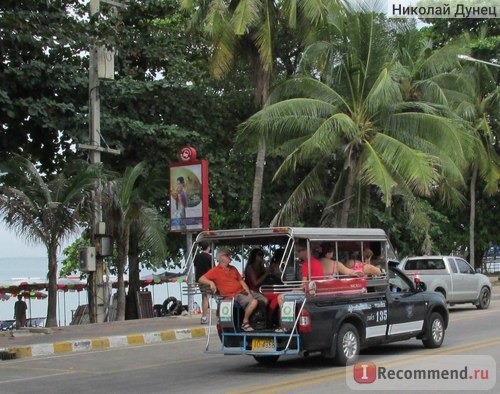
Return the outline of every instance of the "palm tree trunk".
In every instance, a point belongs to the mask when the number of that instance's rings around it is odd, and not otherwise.
[[[127,262],[128,250],[128,230],[126,234],[120,237],[120,241],[118,244],[118,267],[117,271],[118,277],[117,304],[116,321],[121,321],[125,320],[125,307],[126,303],[125,292],[124,279],[125,267]]]
[[[475,268],[475,215],[476,195],[476,191],[475,191],[477,179],[478,172],[478,168],[476,164],[474,164],[472,169],[472,173],[470,183],[470,213],[469,236],[469,261],[472,267]]]
[[[139,258],[139,240],[138,235],[140,230],[135,227],[131,229],[129,240],[128,263],[129,261],[129,284],[126,305],[126,311],[125,316],[127,320],[132,319],[138,319],[137,302],[137,293],[140,289],[140,281]]]
[[[57,252],[57,245],[52,247],[52,245],[48,247],[48,255],[49,259],[48,264],[48,302],[46,322],[46,327],[58,327],[57,318]]]
[[[266,150],[266,146],[264,141],[260,140],[256,159],[255,168],[255,174],[253,187],[252,202],[252,227],[256,228],[260,227],[260,217],[262,194],[263,181],[265,161]]]
[[[350,161],[349,165],[350,169],[349,170],[347,182],[344,195],[344,200],[342,206],[340,225],[341,228],[346,228],[348,225],[348,220],[350,211],[352,195],[354,189],[354,185],[356,176],[356,169],[357,163],[353,159],[349,157],[350,158],[346,159]]]
[[[255,172],[252,197],[252,227],[256,228],[260,227],[260,218],[262,194],[264,171],[266,151],[266,146],[264,141],[260,138],[255,165]],[[268,98],[269,93],[270,73],[264,67],[256,49],[252,60],[254,91],[254,102],[256,110],[261,110]]]

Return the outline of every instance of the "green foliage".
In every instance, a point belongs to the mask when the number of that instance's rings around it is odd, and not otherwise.
[[[461,166],[471,140],[461,127],[442,116],[447,111],[431,102],[405,102],[389,62],[395,50],[391,45],[382,45],[380,38],[389,36],[385,22],[373,13],[346,13],[344,19],[332,28],[335,33],[327,46],[322,42],[312,45],[305,50],[301,71],[310,73],[313,77],[299,77],[286,81],[274,90],[269,100],[271,104],[251,117],[242,128],[240,136],[242,142],[255,141],[256,136],[263,136],[269,146],[284,146],[289,152],[276,174],[277,179],[292,175],[301,167],[307,167],[310,171],[291,194],[276,218],[276,223],[288,223],[294,215],[302,215],[303,209],[322,200],[314,196],[330,196],[327,203],[330,207],[323,212],[322,224],[346,226],[350,215],[349,225],[363,225],[367,221],[361,219],[361,204],[354,203],[362,200],[360,193],[366,193],[372,185],[377,191],[385,206],[390,207],[393,196],[403,196],[409,205],[416,195],[429,196],[442,175],[459,187],[462,183]],[[327,176],[332,153],[342,161],[333,187],[322,182]],[[454,148],[450,148],[449,141],[454,141]]]
[[[0,217],[4,217],[4,223],[21,236],[34,243],[42,244],[46,247],[48,258],[48,302],[46,326],[57,326],[56,314],[57,298],[57,252],[62,241],[76,231],[82,223],[89,211],[88,197],[96,182],[98,173],[95,167],[86,165],[80,166],[76,172],[44,175],[27,159],[18,155],[14,155],[5,168],[7,172],[5,183],[0,187]]]
[[[457,82],[464,92],[468,85],[448,78],[446,88],[433,76],[460,66],[456,55],[465,48],[471,56],[490,61],[499,57],[499,21],[474,19],[432,20],[433,26],[418,30],[406,22],[367,17],[347,21],[345,12],[334,10],[337,4],[305,1],[272,4],[260,1],[231,3],[234,18],[223,18],[212,9],[213,33],[222,32],[205,39],[203,32],[186,31],[192,15],[180,11],[178,2],[169,0],[129,2],[128,8],[111,15],[110,6],[101,2],[101,14],[88,23],[88,3],[75,0],[19,1],[5,0],[0,5],[0,156],[18,152],[34,163],[46,182],[57,179],[51,175],[69,171],[76,158],[86,158],[86,152],[73,150],[75,143],[88,143],[88,47],[93,43],[116,49],[114,81],[100,81],[102,145],[121,149],[121,156],[102,155],[103,167],[118,179],[138,163],[143,161],[148,176],[141,179],[136,201],[143,207],[154,207],[165,221],[170,217],[168,164],[176,161],[179,148],[189,143],[197,149],[198,157],[209,160],[211,228],[234,228],[250,226],[255,154],[260,136],[255,133],[236,139],[236,127],[254,114],[254,70],[257,50],[277,85],[260,122],[266,126],[267,152],[263,182],[261,222],[266,225],[279,219],[278,212],[288,211],[287,224],[315,226],[322,222],[332,226],[341,211],[350,169],[357,173],[350,198],[350,225],[378,227],[386,228],[401,255],[423,253],[422,247],[444,253],[468,243],[468,206],[456,185],[470,161],[458,159],[471,155],[473,143],[459,149],[455,131],[439,119],[449,115],[448,104],[468,116],[474,112],[469,104],[457,105],[459,95],[450,96]],[[478,186],[476,248],[484,248],[496,240],[498,194],[482,193],[493,177],[483,177]],[[162,234],[169,251],[160,257],[142,240],[137,249],[140,263],[149,267],[179,266],[185,255],[185,234],[169,233],[164,226]],[[483,111],[483,121],[475,126],[489,126],[491,148],[499,152],[500,132],[496,116]],[[82,239],[70,247],[61,274],[73,272],[77,265],[76,253]],[[214,59],[220,71],[231,65],[232,72],[215,81],[211,76],[212,53],[225,49]],[[3,177],[7,186],[27,187],[20,177]],[[280,84],[296,72],[314,77]],[[443,196],[465,205],[455,207],[442,206]],[[200,16],[217,2],[192,2],[200,5]],[[445,143],[455,148],[454,157],[446,157]],[[265,10],[270,10],[271,24],[262,24]],[[486,159],[476,153],[484,169],[491,168]],[[490,83],[498,84],[498,74],[491,70]],[[458,38],[464,31],[469,34],[468,40]],[[331,22],[313,28],[318,20]],[[322,19],[326,11],[331,11],[329,19]],[[426,198],[415,197],[412,192],[423,194]],[[301,56],[305,43],[311,44]],[[484,103],[498,105],[497,100]]]
[[[0,86],[0,155],[4,157],[8,153],[20,153],[40,162],[44,171],[51,172],[61,169],[66,161],[74,157],[71,138],[79,134],[83,128],[81,122],[86,109],[87,74],[85,67],[85,59],[79,55],[86,48],[85,39],[86,24],[79,18],[83,11],[81,2],[74,0],[63,0],[48,2],[41,2],[37,0],[20,1],[2,1],[0,7]]]
[[[60,262],[61,266],[59,272],[59,277],[65,277],[63,276],[73,275],[79,272],[79,248],[85,246],[91,246],[90,240],[85,232],[82,237],[77,238],[74,242],[63,250],[63,255],[65,256]],[[83,273],[82,276],[86,276]]]

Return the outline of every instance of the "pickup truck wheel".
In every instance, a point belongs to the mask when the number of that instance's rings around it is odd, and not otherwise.
[[[355,326],[349,323],[345,323],[347,324],[343,324],[339,330],[337,337],[336,350],[335,362],[337,365],[344,366],[352,364],[356,361],[360,351],[360,341],[358,332]]]
[[[438,312],[433,312],[426,326],[426,331],[423,340],[422,338],[423,345],[427,348],[436,348],[440,347],[444,339],[445,331],[443,317]]]
[[[261,365],[265,365],[267,366],[275,364],[278,360],[280,356],[276,355],[273,355],[269,356],[253,356],[256,361]]]
[[[477,309],[486,309],[488,308],[490,304],[491,294],[490,290],[486,287],[482,287],[478,300],[478,302],[476,305]]]

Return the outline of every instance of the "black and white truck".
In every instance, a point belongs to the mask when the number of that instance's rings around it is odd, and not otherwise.
[[[421,339],[424,346],[430,348],[441,347],[449,319],[446,301],[441,294],[424,291],[397,268],[389,267],[387,262],[396,258],[384,231],[379,229],[274,227],[269,228],[206,231],[199,234],[195,244],[201,241],[211,243],[213,252],[220,248],[229,248],[232,252],[233,264],[243,273],[247,256],[253,248],[260,248],[269,257],[279,248],[283,252],[280,264],[282,284],[261,287],[261,292],[272,297],[278,295],[282,300],[279,312],[278,331],[270,320],[265,328],[247,332],[241,330],[242,310],[233,300],[214,295],[217,301],[217,328],[221,343],[213,344],[208,334],[205,352],[213,353],[251,355],[261,364],[275,363],[281,355],[305,355],[319,353],[339,366],[354,363],[362,348],[385,343],[416,338]],[[376,276],[348,277],[337,274],[325,277],[311,277],[311,269],[307,277],[299,278],[300,262],[296,257],[296,246],[298,242],[307,244],[308,256],[317,253],[326,243],[335,250],[333,260],[347,263],[349,256],[356,255],[363,261],[363,251],[369,248],[376,258],[371,263],[380,266],[381,274]],[[190,283],[191,290],[196,288],[195,283]]]

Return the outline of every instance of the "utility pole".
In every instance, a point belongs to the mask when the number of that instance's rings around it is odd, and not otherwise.
[[[89,52],[89,130],[90,144],[79,144],[79,149],[85,149],[89,151],[90,163],[98,165],[101,163],[101,152],[120,154],[120,151],[108,148],[101,147],[100,118],[100,96],[99,91],[100,77],[104,79],[113,79],[114,67],[113,61],[110,68],[107,56],[111,53],[92,43]],[[95,270],[92,274],[90,301],[90,320],[94,323],[105,322],[109,317],[109,300],[108,287],[104,279],[106,272],[106,266],[103,258],[101,238],[105,233],[105,226],[102,220],[101,188],[99,183],[93,195],[92,235],[93,243],[96,247],[96,263]],[[90,20],[97,18],[100,10],[100,1],[106,2],[114,6],[125,7],[124,4],[110,0],[90,0]]]

